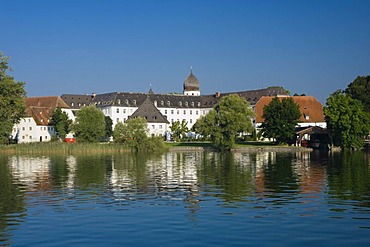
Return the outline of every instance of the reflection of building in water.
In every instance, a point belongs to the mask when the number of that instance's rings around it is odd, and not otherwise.
[[[113,160],[112,170],[110,178],[110,185],[117,200],[126,200],[126,199],[142,190],[146,193],[152,194],[159,198],[164,197],[168,200],[182,200],[189,203],[189,208],[193,209],[199,207],[197,197],[199,195],[197,167],[200,163],[203,156],[203,152],[170,152],[163,155],[158,159],[154,159],[144,160],[145,164],[135,164],[134,157],[128,158],[124,160]],[[142,166],[145,170],[141,171],[137,166]],[[141,187],[137,188],[140,183]]]
[[[28,191],[41,191],[50,190],[51,188],[50,163],[50,159],[45,157],[37,157],[37,158],[21,156],[13,156],[10,160],[10,164],[13,175],[18,181],[26,186]]]
[[[315,194],[323,190],[325,185],[326,175],[326,166],[321,164],[320,162],[317,163],[313,161],[311,156],[315,154],[311,152],[298,152],[291,158],[291,162],[290,164],[293,174],[291,174],[293,181],[296,177],[296,182],[299,187],[299,193],[310,194]],[[256,191],[261,197],[266,191],[266,187],[265,168],[269,165],[277,165],[276,152],[261,152],[256,154]]]
[[[315,152],[303,152],[297,153],[297,173],[299,174],[301,181],[300,187],[301,193],[308,194],[315,194],[323,190],[325,186],[327,174],[326,173],[326,167],[323,163],[322,165],[322,161],[319,157],[317,162],[314,161],[314,156],[318,153],[314,151]]]
[[[71,155],[69,155],[66,159],[66,161],[68,169],[69,173],[68,171],[67,187],[70,189],[74,189],[75,186],[74,185],[76,174],[76,170],[77,162],[75,157]]]

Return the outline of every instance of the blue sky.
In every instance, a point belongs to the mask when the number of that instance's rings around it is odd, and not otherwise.
[[[182,92],[182,84],[188,74],[190,65],[199,80],[202,94],[211,94],[217,91],[224,92],[258,89],[270,86],[282,86],[293,93],[313,95],[323,104],[331,93],[339,89],[343,89],[359,75],[370,75],[370,1],[303,1],[191,0],[186,1],[102,0],[0,0],[0,52],[11,57],[10,65],[15,71],[11,73],[17,81],[24,81],[29,96],[60,95],[66,93],[87,94],[119,91],[124,92],[147,92],[151,83],[155,93]]]

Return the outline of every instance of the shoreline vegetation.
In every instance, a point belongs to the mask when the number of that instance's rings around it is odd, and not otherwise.
[[[0,154],[78,154],[94,154],[117,153],[129,153],[133,151],[127,146],[123,144],[111,143],[75,143],[49,142],[47,143],[31,143],[23,144],[1,145],[0,150]],[[257,151],[304,151],[308,152],[313,150],[308,148],[284,145],[277,145],[272,143],[260,142],[240,142],[236,144],[235,148],[231,149],[232,152]],[[165,149],[160,152],[187,151],[199,151],[203,150],[214,151],[219,151],[213,147],[211,142],[166,142]]]

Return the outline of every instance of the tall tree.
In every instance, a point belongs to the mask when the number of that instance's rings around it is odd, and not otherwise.
[[[269,104],[264,107],[262,116],[264,120],[261,126],[262,130],[262,133],[265,138],[270,138],[274,139],[278,143],[287,143],[293,139],[295,135],[295,128],[301,115],[298,105],[294,101],[291,97],[287,97],[281,98],[275,97]]]
[[[243,98],[235,94],[231,94],[223,97],[219,102],[206,116],[199,118],[195,126],[196,131],[205,136],[209,135],[215,146],[223,150],[228,150],[235,146],[235,139],[238,134],[245,132],[251,133],[253,131],[252,118],[254,114],[253,110],[249,107],[249,103]]]
[[[125,143],[130,147],[136,150],[140,150],[140,146],[144,144],[147,140],[148,139],[147,135],[148,131],[147,122],[145,118],[137,117],[139,118],[135,118],[127,120],[124,124],[120,122],[116,124],[115,129],[114,127],[113,135],[115,142],[121,143]]]
[[[51,118],[52,118],[52,123],[54,124],[57,134],[60,139],[64,140],[66,136],[69,132],[70,130],[70,125],[72,124],[72,120],[69,119],[67,114],[66,113],[62,111],[60,107],[57,107],[54,111]]]
[[[8,75],[6,71],[12,71],[8,64],[9,57],[5,57],[0,51],[0,144],[4,144],[9,142],[9,138],[13,128],[14,124],[18,123],[25,113],[25,104],[24,100],[26,96],[26,92],[24,88],[25,82],[18,82],[14,81],[14,78]]]
[[[345,94],[353,99],[356,99],[363,103],[367,111],[370,112],[370,75],[366,76],[359,76],[351,83],[350,83],[345,91]]]
[[[110,138],[113,134],[113,131],[112,127],[113,123],[112,119],[108,116],[105,116],[105,136],[106,138]]]
[[[72,129],[74,132],[78,141],[87,142],[97,142],[101,140],[105,135],[105,117],[103,113],[98,109],[94,106],[86,106],[77,111],[76,115],[76,119],[74,124],[72,124]]]
[[[169,128],[170,128],[172,133],[175,137],[176,138],[181,139],[181,137],[185,137],[186,134],[189,130],[187,126],[187,123],[183,118],[182,122],[178,121],[173,122]]]
[[[333,138],[334,145],[340,146],[344,148],[359,148],[363,147],[363,140],[370,130],[370,113],[366,111],[363,104],[358,100],[352,98],[340,90],[338,90],[329,96],[329,97],[324,108],[324,112],[327,124],[327,128],[331,131]]]

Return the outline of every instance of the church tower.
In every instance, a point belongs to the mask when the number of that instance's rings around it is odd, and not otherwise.
[[[199,96],[200,94],[199,82],[197,78],[193,75],[192,70],[192,68],[190,68],[190,73],[185,80],[183,86],[183,91],[184,95],[188,95]]]

